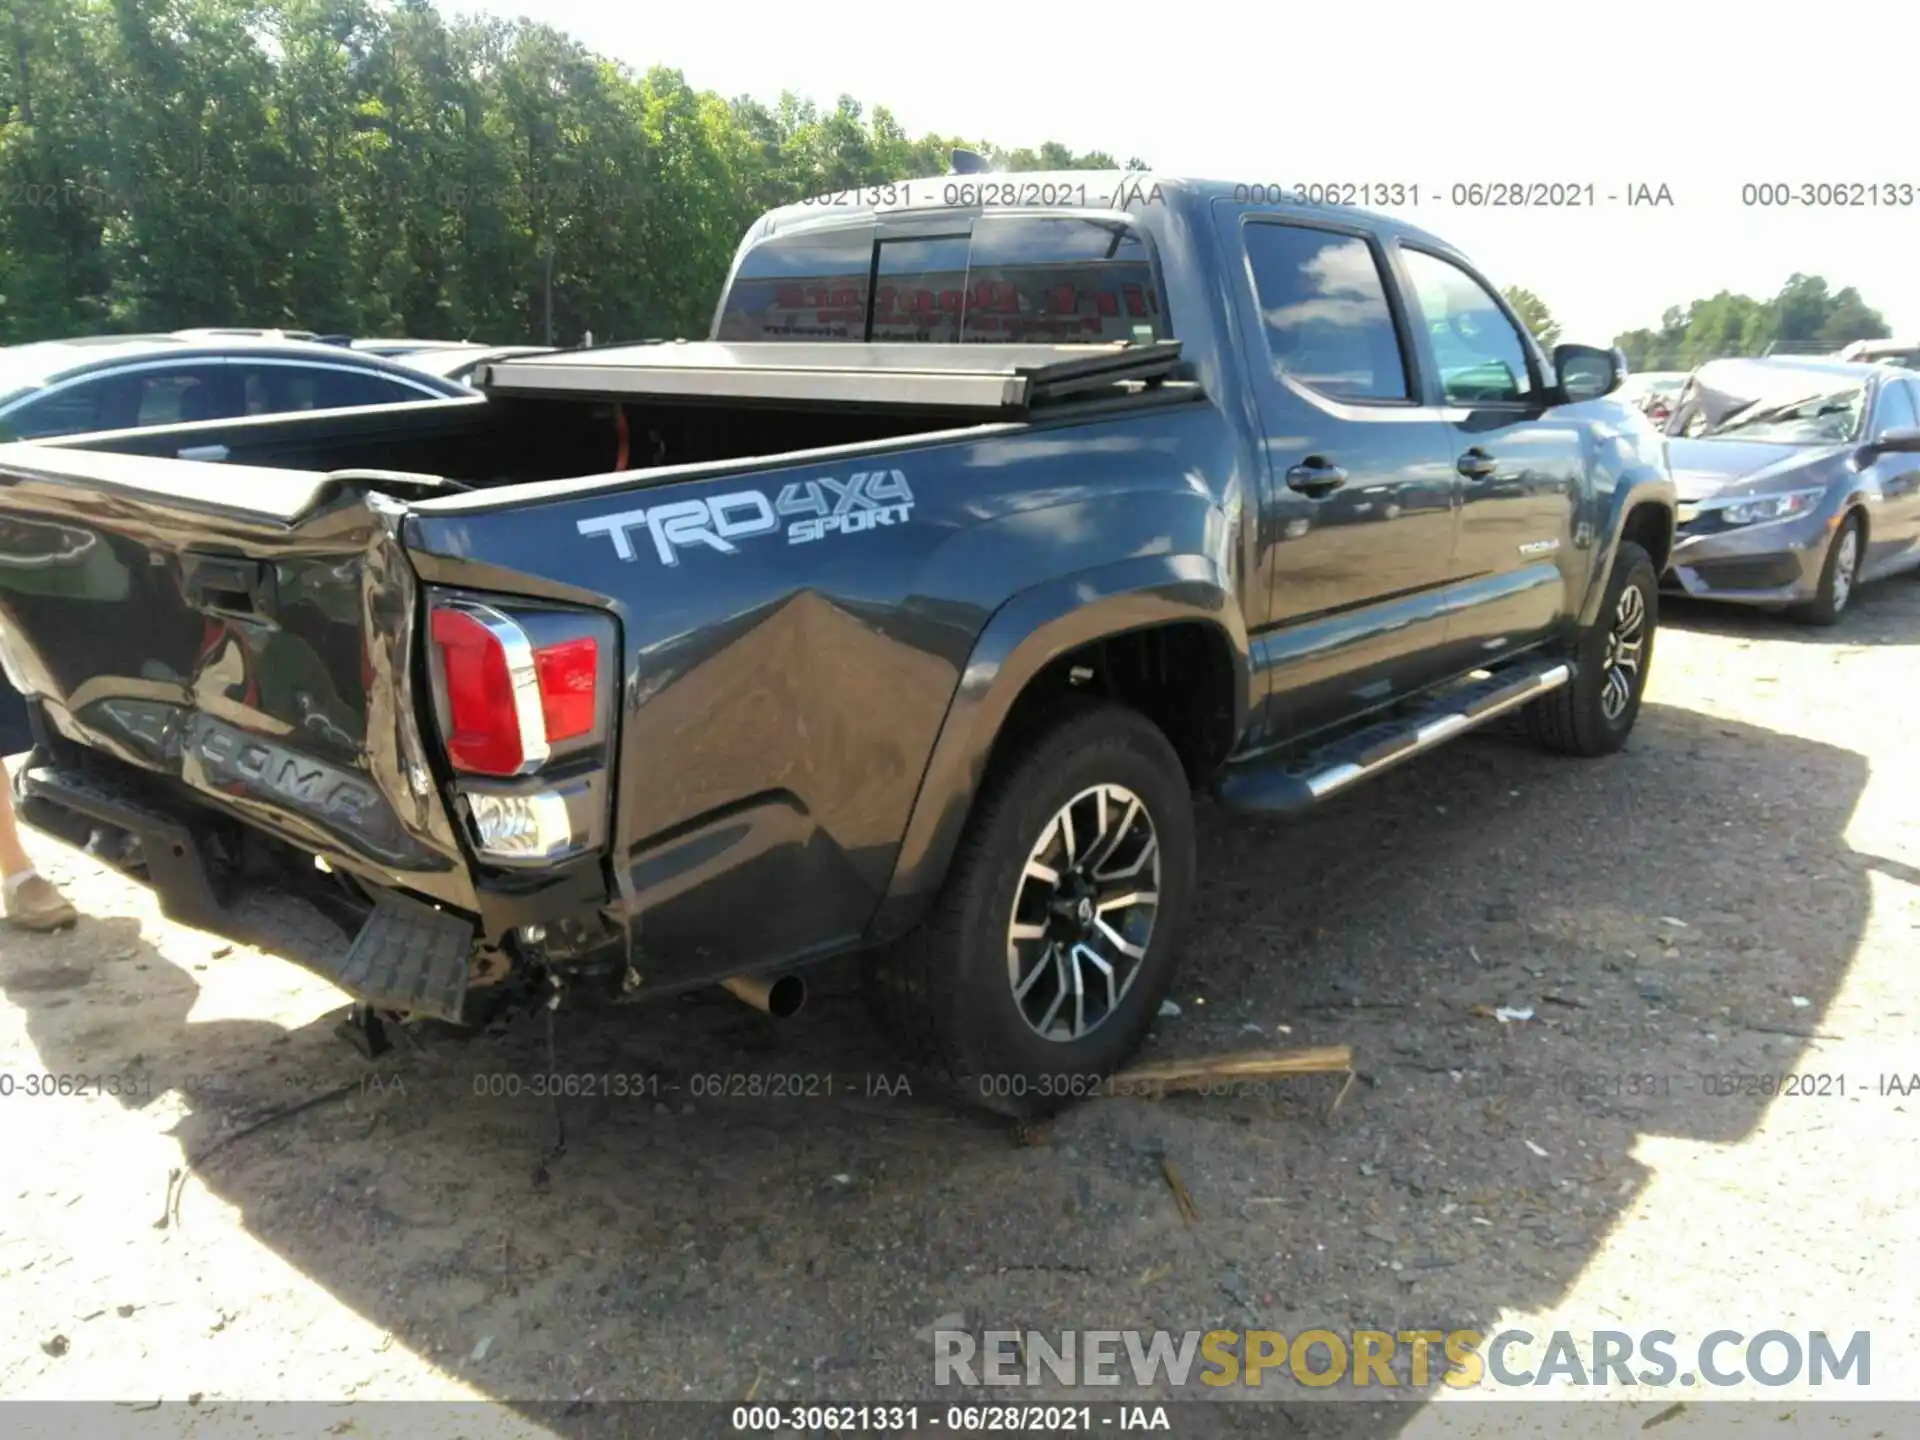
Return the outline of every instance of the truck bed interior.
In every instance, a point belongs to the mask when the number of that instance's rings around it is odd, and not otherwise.
[[[980,346],[705,344],[574,351],[485,367],[476,397],[353,411],[314,412],[89,435],[52,443],[72,448],[328,473],[362,470],[371,489],[471,489],[750,459],[1033,421],[1051,415],[1093,416],[1116,406],[1193,398],[1193,385],[1165,383],[1177,372],[1178,342],[1147,346]]]

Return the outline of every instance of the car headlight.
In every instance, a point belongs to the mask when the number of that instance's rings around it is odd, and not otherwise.
[[[1806,489],[1731,501],[1720,507],[1724,523],[1734,526],[1781,520],[1809,512],[1817,507],[1825,493],[1824,489]]]

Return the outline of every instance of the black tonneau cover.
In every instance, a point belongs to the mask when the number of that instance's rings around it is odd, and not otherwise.
[[[754,342],[703,342],[601,347],[489,362],[476,371],[475,386],[493,396],[565,395],[620,400],[664,399],[687,403],[761,403],[785,406],[846,405],[1019,414],[1062,397],[1127,381],[1151,382],[1167,379],[1179,361],[1180,342],[1170,340],[1144,345],[957,345]]]

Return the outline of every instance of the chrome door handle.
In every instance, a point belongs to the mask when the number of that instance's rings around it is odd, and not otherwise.
[[[1498,463],[1495,458],[1479,447],[1472,447],[1456,461],[1456,467],[1459,473],[1469,479],[1480,480],[1492,475],[1496,471]]]
[[[1289,488],[1314,498],[1330,493],[1346,483],[1348,476],[1345,470],[1329,463],[1320,457],[1314,456],[1288,470],[1285,478]]]

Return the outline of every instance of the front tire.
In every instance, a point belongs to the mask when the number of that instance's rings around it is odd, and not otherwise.
[[[1789,610],[1790,617],[1804,624],[1821,627],[1837,625],[1846,611],[1858,582],[1859,573],[1865,550],[1865,530],[1860,515],[1853,513],[1848,515],[1830,541],[1815,600]]]
[[[1529,727],[1536,740],[1552,752],[1583,757],[1597,757],[1620,751],[1636,721],[1651,664],[1658,617],[1658,573],[1647,551],[1635,542],[1621,542],[1597,620],[1581,637],[1570,658],[1575,673],[1569,682],[1526,708]]]
[[[925,922],[902,942],[869,956],[865,983],[875,1019],[917,1068],[953,1099],[1014,1118],[1044,1115],[1091,1093],[1139,1046],[1171,984],[1196,864],[1191,792],[1183,767],[1163,732],[1136,711],[1106,702],[1074,702],[1032,732],[995,769],[972,814],[940,896]]]

